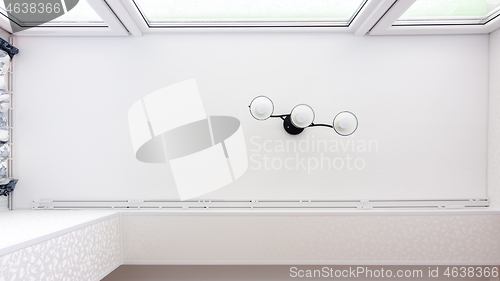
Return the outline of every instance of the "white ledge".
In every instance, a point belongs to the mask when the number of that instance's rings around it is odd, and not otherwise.
[[[50,210],[44,211],[22,210],[14,210],[0,213],[0,221],[2,237],[0,240],[0,256],[10,253],[59,236],[113,217],[119,216],[119,212],[114,211],[96,210]]]

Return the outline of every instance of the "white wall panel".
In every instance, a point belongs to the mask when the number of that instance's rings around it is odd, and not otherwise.
[[[17,44],[21,51],[16,58],[15,163],[16,176],[21,179],[16,190],[16,208],[30,208],[31,201],[42,199],[179,199],[169,164],[146,164],[135,159],[126,118],[129,108],[144,96],[168,85],[192,78],[196,78],[206,115],[229,115],[240,119],[247,146],[250,168],[238,180],[200,198],[205,199],[375,199],[486,198],[488,79],[488,35],[389,37],[356,37],[346,34],[311,33],[181,33],[135,38],[19,38]],[[247,106],[256,95],[267,95],[273,99],[276,113],[288,113],[296,104],[307,103],[315,109],[317,123],[330,123],[338,111],[349,110],[356,114],[360,122],[358,131],[351,137],[345,138],[326,128],[311,128],[295,138],[286,134],[279,119],[260,122],[251,118]],[[279,143],[288,141],[293,145],[310,144],[308,149],[280,151]],[[313,150],[312,144],[327,141],[329,151]],[[346,163],[342,169],[329,168],[337,157]],[[358,159],[358,168],[348,169],[347,158]],[[288,170],[278,165],[287,159],[293,164]],[[370,151],[359,151],[363,143],[372,144]],[[276,164],[266,170],[264,157],[269,157],[268,164]]]
[[[491,199],[491,207],[500,207],[500,29],[490,34],[490,46],[489,50],[490,58],[489,70],[490,68],[489,93],[489,113],[488,136],[488,195]]]
[[[426,265],[447,264],[484,264],[496,265],[500,263],[500,217],[496,215],[376,215],[275,216],[258,216],[254,215],[234,216],[215,215],[207,216],[183,216],[163,215],[159,213],[148,213],[129,215],[122,213],[123,252],[124,264],[362,264],[422,264]]]

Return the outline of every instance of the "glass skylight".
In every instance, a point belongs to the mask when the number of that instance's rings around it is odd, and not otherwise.
[[[77,6],[62,16],[50,22],[50,23],[65,24],[67,23],[74,24],[97,25],[106,26],[105,23],[94,10],[87,2],[86,0],[79,0]]]
[[[484,24],[496,17],[500,14],[500,0],[417,0],[400,18],[394,25],[441,25],[464,24]]]
[[[133,0],[150,27],[189,26],[319,26],[348,26],[366,1],[367,0]]]
[[[49,22],[40,25],[41,27],[50,26],[62,27],[67,26],[101,26],[106,27],[107,25],[87,2],[86,0],[79,0],[78,4],[72,9],[65,14]],[[20,21],[19,19],[13,18],[14,21],[24,27],[31,26],[37,26],[40,24],[35,21]],[[5,17],[7,14],[4,2],[0,0],[0,4],[1,12]]]

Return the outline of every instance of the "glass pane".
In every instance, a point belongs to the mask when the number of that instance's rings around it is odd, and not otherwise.
[[[239,26],[253,25],[292,26],[307,24],[318,24],[347,26],[365,2],[364,0],[135,0],[136,4],[150,26],[167,26],[171,25],[204,26],[208,25]]]
[[[500,0],[417,0],[400,18],[394,25],[410,25],[433,24],[484,24],[496,16],[497,16],[500,8]]]
[[[82,25],[105,25],[104,21],[100,17],[87,2],[86,0],[79,0],[77,6],[64,15],[53,20],[49,23],[67,24],[66,23]]]
[[[102,26],[106,27],[107,25],[87,2],[86,0],[79,0],[78,4],[72,9],[65,14],[47,23],[42,24],[39,26],[56,26],[60,27],[67,26]],[[33,21],[27,21],[21,22],[17,19],[13,20],[23,26],[36,26],[40,23]],[[5,7],[4,1],[0,0],[0,6],[2,14],[7,15]]]

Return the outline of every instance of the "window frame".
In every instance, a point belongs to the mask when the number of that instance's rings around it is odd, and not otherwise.
[[[146,18],[141,12],[136,4],[133,0],[124,0],[120,2],[119,0],[107,0],[108,3],[117,14],[127,27],[127,29],[136,28],[143,34],[158,34],[176,32],[180,32],[219,31],[227,31],[231,32],[238,31],[248,31],[252,30],[257,31],[273,30],[286,31],[316,31],[353,32],[359,29],[381,2],[386,0],[368,0],[363,3],[353,16],[353,18],[347,26],[310,25],[302,26],[159,26],[149,25]],[[127,17],[125,21],[122,20],[122,16]],[[123,6],[124,11],[120,11]],[[129,28],[133,23],[133,27]]]
[[[15,36],[127,36],[131,35],[139,37],[145,34],[155,34],[197,32],[313,32],[350,33],[359,37],[367,35],[420,35],[471,34],[487,34],[500,28],[500,14],[484,24],[459,24],[445,25],[441,24],[419,25],[394,25],[400,17],[416,0],[367,0],[358,11],[348,26],[258,26],[254,27],[234,26],[216,27],[212,26],[182,27],[150,27],[138,8],[132,0],[86,0],[89,4],[102,19],[108,27],[96,26],[56,26],[34,27],[15,34]],[[0,14],[0,28],[11,33],[9,20],[4,16]]]
[[[172,21],[166,21],[162,24],[149,21],[145,11],[140,8],[139,0],[131,0],[131,2],[136,8],[144,21],[149,28],[195,28],[199,27],[208,28],[224,28],[228,27],[232,28],[237,27],[249,28],[260,27],[348,27],[359,14],[363,7],[367,4],[368,0],[361,0],[361,5],[357,7],[353,14],[350,17],[347,22],[340,21],[316,20],[297,20],[298,24],[293,21],[279,20],[264,20],[260,21],[248,20],[239,20],[231,22],[220,20],[215,20],[208,22],[191,22],[186,20]]]
[[[87,25],[45,26],[37,26],[15,33],[15,36],[95,36],[128,36],[129,32],[121,22],[105,1],[93,0],[87,0],[88,3],[104,22],[106,26],[91,25]],[[10,25],[10,21],[3,13],[0,17],[0,28],[12,34],[12,30]]]
[[[500,27],[500,14],[482,24],[432,24],[432,23],[424,25],[395,25],[396,21],[418,0],[406,0],[404,1],[396,1],[393,6],[389,9],[385,15],[373,28],[370,33],[370,35],[427,35],[466,34],[486,34],[494,31]]]

